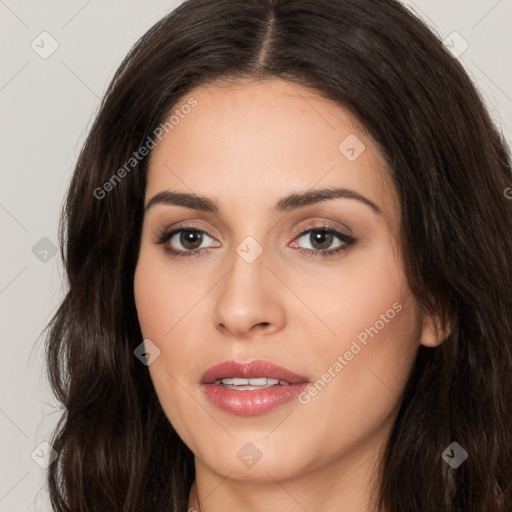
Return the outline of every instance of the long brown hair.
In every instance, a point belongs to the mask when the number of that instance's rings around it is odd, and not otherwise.
[[[148,157],[136,161],[119,181],[111,179],[193,88],[224,77],[277,77],[312,88],[350,110],[373,137],[387,161],[400,198],[402,247],[409,284],[421,307],[451,323],[451,335],[437,348],[420,347],[383,460],[380,476],[380,503],[392,512],[506,512],[512,510],[511,486],[512,370],[512,201],[505,196],[512,184],[509,152],[466,73],[426,26],[396,0],[188,0],[152,27],[131,50],[114,76],[76,164],[61,221],[61,250],[70,289],[48,327],[47,360],[50,382],[65,411],[51,441],[59,456],[47,473],[51,501],[56,511],[185,512],[194,475],[193,454],[179,438],[162,411],[147,369],[133,354],[142,339],[134,303],[133,280],[140,239]],[[467,451],[468,459],[455,470],[445,463],[440,454],[454,441]]]

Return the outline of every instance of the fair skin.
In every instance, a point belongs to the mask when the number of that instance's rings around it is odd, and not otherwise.
[[[377,510],[369,498],[375,489],[374,475],[400,405],[400,397],[420,344],[433,347],[443,339],[436,328],[437,320],[421,313],[408,285],[398,239],[400,218],[398,199],[381,153],[347,110],[298,85],[275,79],[198,87],[186,96],[195,98],[198,104],[165,135],[151,154],[146,192],[146,206],[156,194],[166,190],[207,196],[219,206],[215,214],[172,204],[154,203],[145,213],[134,287],[138,316],[143,336],[157,346],[161,355],[148,367],[159,399],[170,423],[195,455],[198,502],[191,491],[189,506],[207,512],[314,510],[356,512]],[[202,373],[213,365],[226,360],[246,361],[257,359],[270,361],[317,382],[349,348],[360,333],[377,324],[378,333],[349,361],[306,405],[294,399],[259,416],[245,417],[220,410],[206,398],[200,387]],[[283,212],[272,211],[272,207],[286,195],[339,186],[356,192],[376,205],[381,212],[354,198],[335,198]],[[320,253],[345,245],[336,236],[321,245],[310,234],[299,235],[313,224],[317,229],[327,225],[356,238],[355,244],[335,255],[322,257]],[[178,235],[161,245],[154,242],[159,235],[180,225],[208,233],[193,246]],[[352,133],[367,147],[353,162],[337,146]],[[235,249],[250,235],[264,251],[250,264]],[[260,461],[248,468],[236,455],[246,443],[253,443],[262,455]],[[163,250],[164,246],[190,252],[199,247],[209,249],[189,258],[173,258]],[[402,307],[391,319],[375,324],[395,304]],[[317,254],[312,257],[299,252],[301,248]]]

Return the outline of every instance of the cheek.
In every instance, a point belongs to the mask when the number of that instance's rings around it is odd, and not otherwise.
[[[202,325],[196,320],[197,313],[208,289],[207,283],[201,284],[200,280],[191,281],[183,272],[171,265],[150,247],[142,247],[134,277],[134,294],[139,324],[144,339],[150,339],[160,350],[159,358],[148,367],[158,392],[157,382],[165,380],[164,388],[167,395],[174,388],[171,374],[176,376],[183,384],[188,385],[196,376],[183,371],[192,360],[191,357],[197,353],[197,340],[203,339],[205,334],[201,332]]]
[[[158,256],[152,248],[143,248],[139,257],[134,278],[134,295],[140,327],[144,337],[152,340],[157,344],[165,342],[173,333],[174,325],[187,314],[200,295],[200,291],[190,283],[183,282],[182,276],[166,262],[164,258]]]
[[[352,335],[345,336],[342,323],[338,324],[340,334],[327,346],[310,354],[309,360],[315,361],[314,381],[308,392],[298,398],[304,410],[299,412],[323,441],[319,447],[316,440],[304,439],[304,449],[316,453],[318,458],[327,460],[331,457],[345,453],[361,445],[365,439],[377,439],[387,435],[400,405],[403,390],[417,351],[417,317],[414,303],[405,296],[399,297],[394,303],[384,299],[379,305],[377,301],[367,311],[366,315],[361,314],[357,319],[344,316],[345,326]],[[382,312],[385,316],[390,307],[393,313],[388,312],[387,323],[378,317]]]
[[[141,250],[134,277],[134,293],[139,324],[144,338],[152,341],[160,351],[159,355],[148,368],[156,393],[165,413],[170,421],[176,417],[181,418],[183,408],[179,409],[179,404],[187,399],[187,395],[181,396],[179,382],[186,385],[181,375],[176,375],[175,367],[183,367],[183,361],[189,360],[187,352],[188,348],[180,331],[182,324],[178,321],[186,315],[186,305],[189,301],[182,294],[176,293],[178,277],[169,272],[169,268],[149,251]],[[178,336],[182,336],[179,343],[174,341]]]
[[[370,257],[361,256],[340,278],[330,283],[327,294],[317,291],[316,303],[323,313],[322,318],[331,330],[331,336],[316,337],[318,343],[309,347],[310,361],[314,361],[316,384],[311,396],[304,396],[304,403],[308,402],[312,417],[328,410],[332,421],[352,431],[351,435],[357,439],[359,429],[378,427],[395,409],[399,403],[401,394],[417,352],[420,334],[419,317],[416,302],[411,293],[400,262],[395,256],[388,245],[385,250],[372,253]]]
[[[142,255],[139,260],[135,273],[134,282],[134,294],[139,323],[144,338],[148,338],[154,341],[159,339],[164,331],[170,328],[169,324],[166,326],[170,319],[164,312],[173,311],[170,302],[172,295],[166,292],[165,277],[160,271],[156,265],[152,265],[150,261]]]
[[[375,323],[380,339],[385,338],[380,333],[389,334],[391,330],[397,329],[404,317],[415,312],[396,311],[411,301],[409,288],[400,259],[392,248],[391,241],[380,239],[356,251],[341,262],[339,271],[320,276],[305,274],[299,282],[301,295],[307,298],[307,303],[329,329],[330,333],[324,329],[326,335],[320,337],[320,343],[318,353],[330,354],[334,350],[348,349],[352,340],[361,334],[360,339],[364,342],[366,329],[370,329],[374,333]]]

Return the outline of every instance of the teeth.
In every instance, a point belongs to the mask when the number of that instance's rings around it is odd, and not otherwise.
[[[215,384],[220,385],[228,386],[231,388],[235,389],[236,386],[256,386],[256,388],[250,388],[253,389],[257,389],[260,387],[269,387],[277,385],[290,385],[289,382],[277,379],[267,378],[262,377],[260,378],[227,378],[221,379],[216,381]]]
[[[248,384],[254,386],[264,386],[268,383],[266,378],[250,378],[252,379],[248,379]]]

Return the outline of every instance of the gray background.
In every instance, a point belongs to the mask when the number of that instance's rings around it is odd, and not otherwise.
[[[1,112],[0,137],[2,165],[0,196],[0,224],[2,245],[0,269],[1,340],[0,455],[0,511],[50,511],[44,484],[45,471],[33,460],[47,462],[50,452],[41,447],[60,414],[46,381],[44,370],[41,332],[63,296],[64,284],[60,254],[53,255],[61,206],[77,155],[107,85],[120,62],[135,41],[154,23],[181,1],[157,0],[147,2],[86,0],[80,1],[49,0],[44,2],[0,0],[0,106]],[[406,4],[418,13],[441,38],[460,51],[467,40],[468,48],[458,57],[478,86],[491,112],[510,144],[512,124],[512,33],[512,0],[407,0]],[[53,44],[58,44],[57,51],[47,56]],[[455,30],[464,39],[451,35]],[[39,36],[46,31],[52,36]]]

